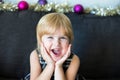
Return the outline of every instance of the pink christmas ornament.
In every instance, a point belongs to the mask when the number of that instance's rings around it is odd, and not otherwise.
[[[18,4],[18,9],[20,10],[24,10],[28,9],[29,5],[26,1],[20,1]]]
[[[78,4],[77,3],[74,7],[74,12],[77,13],[82,13],[84,9],[82,5]]]

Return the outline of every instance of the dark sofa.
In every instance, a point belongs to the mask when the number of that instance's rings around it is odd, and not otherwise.
[[[120,17],[119,15],[113,16],[98,16],[90,14],[81,14],[81,15],[74,13],[70,12],[72,13],[65,13],[71,20],[72,21],[75,39],[74,39],[72,51],[78,55],[80,57],[81,61],[81,65],[79,70],[80,72],[81,77],[87,80],[120,80]],[[0,80],[19,80],[29,73],[30,68],[29,65],[29,56],[32,50],[36,48],[36,35],[35,31],[38,20],[44,15],[50,12],[35,12],[30,10],[27,10],[23,11],[16,11],[12,12],[8,11],[0,11]]]

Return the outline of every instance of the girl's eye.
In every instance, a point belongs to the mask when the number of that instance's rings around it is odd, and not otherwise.
[[[50,36],[46,38],[50,39],[54,39],[53,38],[52,36]]]
[[[64,41],[68,41],[68,38],[66,37],[60,37],[60,40]]]
[[[62,37],[59,39],[68,39],[66,37]]]

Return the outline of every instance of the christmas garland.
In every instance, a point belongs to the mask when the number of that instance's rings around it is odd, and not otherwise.
[[[67,3],[59,4],[51,3],[47,3],[47,1],[45,0],[39,0],[38,3],[34,4],[29,4],[25,1],[21,1],[17,4],[13,4],[9,3],[0,2],[0,11],[18,11],[16,10],[20,11],[29,9],[35,11],[39,12],[40,11],[51,11],[60,12],[64,13],[73,12],[77,14],[89,13],[92,14],[102,16],[107,16],[120,15],[120,6],[119,6],[115,8],[107,7],[109,8],[98,8],[100,7],[92,8],[85,8],[85,10],[81,4],[77,4],[73,6],[68,5]]]

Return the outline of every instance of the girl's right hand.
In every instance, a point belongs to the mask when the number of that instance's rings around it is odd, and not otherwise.
[[[41,54],[43,58],[47,63],[48,64],[53,64],[54,66],[55,63],[49,54],[49,53],[45,47],[43,43],[41,43]]]

